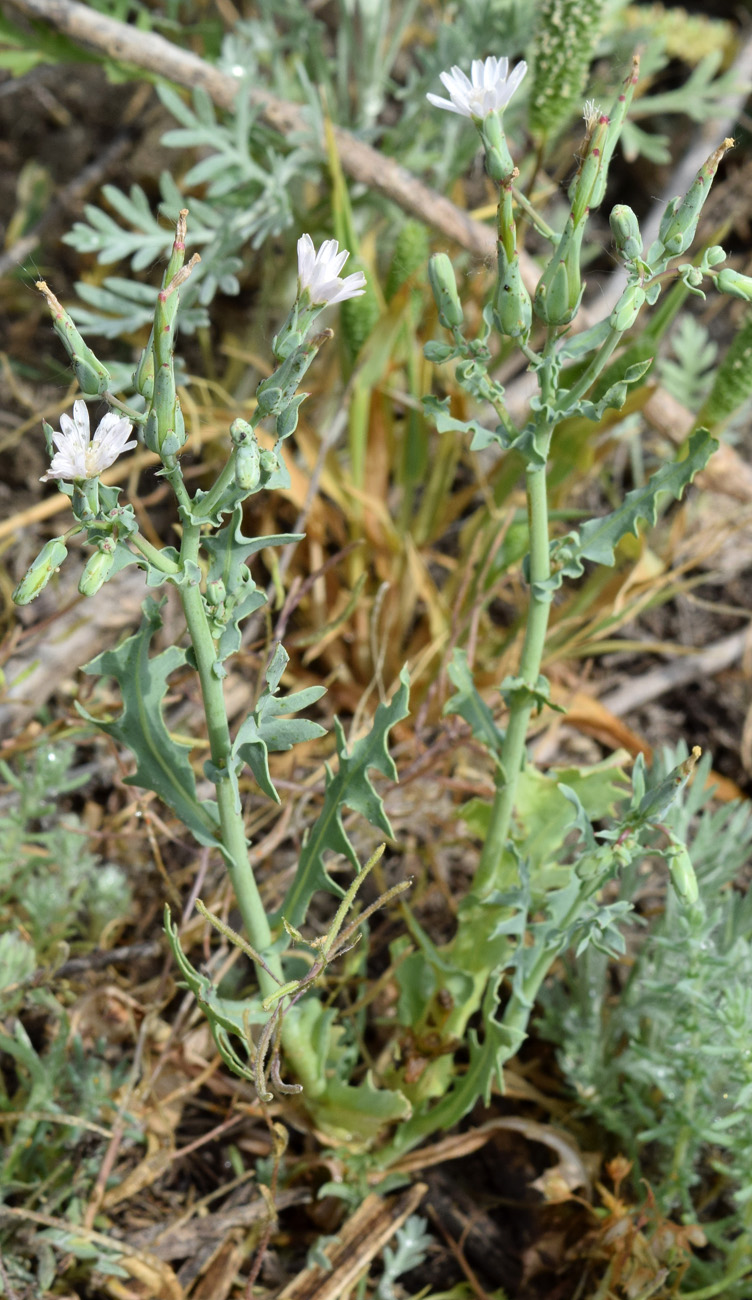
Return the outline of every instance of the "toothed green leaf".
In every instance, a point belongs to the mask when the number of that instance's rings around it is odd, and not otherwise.
[[[615,548],[628,533],[637,536],[640,520],[655,525],[660,493],[668,493],[678,500],[697,473],[704,468],[719,443],[704,429],[699,429],[690,438],[686,459],[665,464],[642,486],[628,493],[620,507],[608,515],[588,521],[579,530],[553,542],[552,558],[557,568],[547,583],[539,585],[549,592],[560,587],[564,577],[577,578],[584,573],[584,561],[589,560],[601,565],[612,566],[615,562]]]
[[[451,681],[457,689],[457,693],[448,700],[443,710],[444,714],[454,713],[461,717],[471,728],[473,736],[481,741],[498,764],[504,737],[494,720],[492,711],[482,698],[473,681],[465,650],[455,649],[447,671]]]
[[[140,629],[117,648],[103,652],[84,667],[86,674],[114,677],[120,686],[124,708],[116,720],[104,721],[89,714],[80,704],[76,706],[80,714],[119,743],[128,747],[137,759],[137,769],[125,782],[154,791],[184,823],[202,845],[219,847],[217,810],[214,802],[200,802],[196,796],[195,779],[184,746],[178,745],[168,733],[162,714],[162,703],[167,690],[167,677],[185,663],[185,651],[173,646],[153,657],[148,656],[151,639],[162,625],[160,605],[148,597],[143,606],[144,617]]]
[[[326,786],[323,807],[302,849],[296,878],[274,922],[278,923],[283,915],[289,924],[298,927],[304,922],[311,896],[322,889],[343,898],[344,892],[327,873],[324,856],[326,852],[345,855],[358,871],[358,858],[342,822],[342,809],[346,806],[358,812],[386,836],[392,838],[392,830],[380,797],[371,782],[368,771],[373,767],[393,782],[397,780],[397,771],[387,748],[389,730],[408,715],[409,682],[406,669],[400,673],[400,686],[389,703],[379,705],[370,732],[356,742],[348,752],[341,723],[335,718],[335,732],[339,763],[337,773],[333,774],[327,765]]]
[[[281,698],[277,694],[281,678],[289,658],[283,647],[278,644],[266,674],[267,687],[261,696],[253,712],[241,725],[233,746],[233,757],[248,764],[258,785],[266,795],[279,804],[279,797],[271,779],[268,764],[268,753],[287,751],[298,742],[326,735],[326,729],[313,721],[282,716],[297,712],[308,707],[326,693],[326,688],[317,685]]]

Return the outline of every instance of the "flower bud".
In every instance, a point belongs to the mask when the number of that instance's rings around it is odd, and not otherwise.
[[[669,847],[666,857],[673,889],[682,903],[690,906],[696,903],[699,897],[699,891],[698,884],[689,853],[685,845],[674,841]]]
[[[53,326],[71,360],[75,374],[83,393],[89,396],[100,395],[108,391],[112,382],[109,372],[86,344],[75,326],[73,321],[44,281],[38,281],[36,286],[45,297],[52,315]]]
[[[646,298],[646,291],[636,284],[627,287],[616,304],[609,319],[609,325],[611,329],[621,332],[629,330],[634,324]]]
[[[537,316],[547,325],[558,326],[569,324],[576,314],[584,291],[580,273],[580,250],[585,227],[585,221],[576,226],[571,214],[562,237],[545,270],[536,290],[534,308]]]
[[[155,361],[153,343],[153,328],[147,345],[144,349],[133,375],[134,387],[147,401],[151,401],[154,391]]]
[[[260,454],[258,444],[255,439],[244,443],[236,449],[234,467],[236,484],[241,490],[250,492],[257,487],[260,481]]]
[[[60,536],[48,541],[33,562],[24,578],[20,582],[12,594],[13,601],[18,605],[27,605],[44,589],[53,573],[57,571],[67,555],[67,548]]]
[[[237,418],[231,423],[229,432],[233,445],[237,447],[248,441],[255,436],[252,426],[245,419]]]
[[[277,369],[258,386],[256,394],[258,412],[261,416],[280,415],[292,400],[299,384],[322,344],[333,336],[333,330],[327,329],[316,335],[290,353]]]
[[[610,124],[609,117],[602,113],[586,137],[586,151],[581,161],[577,172],[570,185],[568,193],[572,207],[572,215],[576,226],[580,225],[594,204],[593,197],[598,178],[604,165],[603,147]]]
[[[725,261],[727,255],[724,249],[720,245],[715,245],[709,247],[706,251],[704,257],[705,264],[709,267],[714,267]]]
[[[605,196],[609,166],[624,125],[638,79],[639,73],[639,56],[634,56],[631,67],[620,92],[613,103],[608,114],[609,123],[601,147],[601,165],[588,201],[591,212],[598,207]]]
[[[722,292],[741,299],[748,302],[752,302],[752,278],[744,275],[731,268],[723,268],[716,276],[715,281],[717,289]]]
[[[114,564],[114,554],[112,550],[103,549],[96,551],[88,558],[79,582],[78,589],[81,595],[89,597],[95,595],[108,579]]]
[[[532,320],[532,309],[530,297],[521,279],[518,254],[516,250],[511,260],[507,257],[503,243],[499,241],[497,245],[498,251],[498,268],[494,307],[495,322],[500,332],[511,338],[526,337],[530,331]]]
[[[641,256],[643,249],[643,242],[637,217],[629,205],[619,204],[612,209],[609,220],[617,251],[625,261],[631,261]]]
[[[226,585],[222,579],[218,579],[207,582],[206,590],[206,599],[208,604],[213,607],[221,606],[225,601],[227,596]]]
[[[457,290],[453,266],[447,254],[439,253],[431,257],[428,264],[429,280],[437,308],[440,322],[444,328],[450,330],[463,326],[463,313]]]
[[[686,251],[694,240],[700,214],[719,164],[724,155],[734,142],[731,138],[726,138],[700,168],[693,182],[684,198],[677,197],[669,203],[660,224],[658,237],[667,255],[671,257]]]

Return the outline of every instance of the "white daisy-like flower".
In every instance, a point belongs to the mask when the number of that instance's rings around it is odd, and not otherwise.
[[[94,479],[115,462],[121,453],[136,446],[136,440],[127,441],[133,427],[128,420],[111,412],[104,415],[91,440],[89,413],[85,401],[77,400],[73,407],[73,418],[63,413],[60,418],[61,431],[53,434],[53,441],[57,449],[52,459],[49,471],[42,477],[41,482],[59,479],[69,481]]]
[[[298,291],[300,296],[307,289],[312,305],[323,307],[365,294],[366,280],[363,272],[356,272],[342,279],[339,274],[350,254],[346,249],[339,251],[338,240],[326,240],[316,253],[311,236],[306,233],[298,241]]]
[[[509,59],[490,56],[485,61],[478,59],[472,61],[470,78],[457,66],[453,66],[450,72],[442,72],[439,77],[450,95],[449,100],[428,92],[427,97],[434,106],[474,119],[483,119],[493,112],[503,110],[521,83],[527,71],[526,61],[520,61],[509,74]]]

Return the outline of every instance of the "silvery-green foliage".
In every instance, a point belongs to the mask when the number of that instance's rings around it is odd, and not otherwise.
[[[400,120],[384,135],[384,148],[418,170],[435,167],[435,178],[447,184],[463,171],[472,156],[465,135],[451,124],[444,130],[423,111],[422,98],[443,65],[463,58],[465,50],[496,42],[511,51],[521,50],[530,32],[530,11],[517,0],[476,0],[458,7],[452,23],[441,23],[433,49],[420,52],[421,70],[409,65],[405,84],[395,82],[391,73],[411,11],[410,4],[391,16],[388,5],[354,6],[342,0],[334,56],[327,52],[326,29],[298,0],[285,13],[285,30],[280,32],[278,7],[262,3],[257,19],[240,21],[224,39],[218,65],[239,80],[237,107],[232,113],[220,113],[203,90],[194,90],[191,102],[166,84],[157,87],[161,100],[178,124],[164,133],[162,143],[177,150],[196,149],[201,156],[177,184],[169,171],[160,175],[161,221],[140,186],[134,184],[127,194],[114,185],[102,187],[106,207],[89,203],[65,241],[109,266],[129,259],[132,270],[144,270],[170,251],[172,227],[182,206],[190,207],[189,250],[199,249],[203,258],[181,294],[181,329],[188,334],[209,321],[205,309],[217,293],[236,295],[244,248],[257,248],[292,225],[302,201],[302,186],[324,178],[321,88],[325,89],[327,110],[340,124],[364,126],[372,125],[388,93],[404,100]],[[100,286],[78,281],[76,288],[81,303],[70,310],[83,332],[113,338],[129,335],[150,322],[157,290],[119,276],[108,276]],[[283,98],[303,103],[309,130],[283,138],[265,125],[241,88],[261,83]]]
[[[91,773],[73,768],[74,748],[71,744],[47,744],[14,767],[0,762],[0,777],[11,789],[0,815],[0,886],[4,952],[16,977],[5,982],[16,983],[33,969],[52,959],[59,945],[77,935],[94,943],[105,924],[115,915],[123,915],[129,908],[131,895],[123,870],[105,862],[87,848],[85,830],[76,814],[58,809],[60,798],[84,785]],[[26,938],[10,928],[14,922],[23,924]]]
[[[669,89],[646,95],[640,99],[624,129],[623,144],[625,155],[630,161],[641,156],[658,165],[670,164],[672,160],[669,135],[645,129],[639,122],[652,123],[670,116],[688,116],[692,121],[701,123],[710,120],[722,120],[727,110],[728,97],[738,89],[738,77],[734,71],[719,71],[723,63],[723,55],[720,49],[709,53],[697,63],[686,80]],[[657,72],[668,65],[669,57],[662,49],[660,41],[656,41],[648,47],[645,73]],[[633,43],[636,34],[629,33]]]
[[[378,1284],[375,1295],[377,1300],[396,1300],[394,1284],[402,1275],[421,1265],[425,1260],[427,1251],[435,1240],[427,1230],[428,1224],[425,1218],[419,1215],[410,1215],[395,1235],[394,1246],[386,1246],[383,1253],[383,1272]]]
[[[161,210],[174,226],[179,210],[188,204],[192,213],[188,248],[201,250],[202,258],[182,295],[181,328],[188,334],[208,321],[205,309],[217,293],[238,294],[243,247],[257,247],[292,224],[292,203],[297,185],[314,161],[309,147],[280,145],[279,138],[259,121],[259,114],[240,93],[236,113],[219,116],[204,90],[195,90],[191,105],[169,86],[158,87],[160,97],[179,125],[164,134],[163,143],[178,150],[196,149],[203,155],[182,179],[180,190],[168,171],[160,175]],[[169,253],[174,231],[157,218],[140,186],[132,186],[128,196],[112,185],[103,187],[103,196],[115,216],[92,204],[85,205],[85,222],[76,222],[66,241],[82,252],[96,253],[100,263],[107,265],[129,259],[133,270],[142,270]],[[153,314],[157,288],[112,275],[99,286],[77,283],[78,295],[92,310],[76,307],[70,312],[84,330],[115,338],[148,324]],[[205,191],[201,200],[192,195],[195,187]]]
[[[656,365],[662,386],[677,400],[693,412],[697,410],[713,382],[714,369],[718,354],[718,345],[710,338],[708,329],[689,314],[684,314],[679,319],[670,337],[671,356],[658,357]]]
[[[646,932],[626,933],[631,957],[621,989],[610,982],[607,957],[592,948],[576,961],[566,961],[564,977],[542,991],[544,1014],[538,1028],[558,1045],[560,1065],[584,1111],[597,1119],[617,1148],[635,1162],[634,1182],[646,1177],[663,1208],[694,1216],[699,1212],[694,1199],[702,1176],[715,1176],[730,1208],[735,1201],[749,1232],[746,1208],[752,1200],[752,1058],[749,1047],[750,985],[752,981],[752,896],[737,889],[733,881],[752,855],[752,815],[745,803],[709,807],[706,783],[711,761],[707,755],[699,765],[693,786],[665,817],[666,827],[687,839],[704,903],[687,910],[667,891],[664,909]],[[623,875],[623,892],[639,900],[647,878],[635,865]],[[665,753],[649,775],[653,789],[680,754]],[[695,1262],[692,1277],[700,1282],[703,1268]]]

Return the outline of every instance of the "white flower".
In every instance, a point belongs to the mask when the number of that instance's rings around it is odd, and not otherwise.
[[[356,272],[343,279],[338,276],[350,254],[346,249],[339,252],[338,240],[325,240],[317,254],[310,234],[304,234],[298,241],[298,292],[300,296],[306,289],[314,306],[331,305],[365,293],[366,281],[363,272]]]
[[[60,479],[70,481],[96,478],[116,460],[121,453],[136,446],[136,440],[127,441],[132,429],[131,423],[126,419],[109,411],[101,420],[91,441],[89,414],[86,403],[78,399],[73,405],[73,418],[63,413],[60,418],[61,432],[53,434],[53,440],[57,450],[52,459],[50,470],[42,477],[41,481]]]
[[[431,93],[427,94],[428,100],[437,107],[474,119],[482,119],[495,111],[503,111],[526,74],[527,63],[521,60],[509,75],[509,62],[506,57],[498,58],[491,56],[484,61],[477,59],[472,62],[470,79],[457,65],[449,72],[442,72],[439,77],[451,96],[448,100]]]

